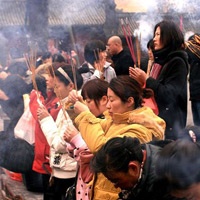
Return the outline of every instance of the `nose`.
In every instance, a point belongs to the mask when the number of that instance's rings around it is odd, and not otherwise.
[[[109,51],[109,47],[110,46],[106,45],[106,51]]]
[[[109,100],[106,105],[106,108],[109,109],[110,107],[110,105]]]

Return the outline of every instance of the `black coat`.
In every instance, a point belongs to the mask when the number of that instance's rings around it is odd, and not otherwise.
[[[114,68],[117,76],[122,75],[129,75],[129,67],[134,67],[134,62],[128,50],[123,50],[118,54],[111,57],[113,58],[111,58],[113,62]]]
[[[177,139],[177,133],[186,126],[187,112],[187,84],[188,66],[187,53],[182,50],[176,51],[169,53],[163,51],[154,53],[155,62],[160,64],[162,67],[161,71],[157,79],[149,77],[146,82],[146,88],[150,88],[154,91],[155,99],[157,103],[159,110],[159,116],[165,120],[166,124],[166,133],[165,135],[167,139]]]
[[[24,105],[23,94],[29,93],[30,92],[30,88],[28,84],[19,76],[17,75],[9,75],[6,79],[1,82],[1,84],[0,89],[3,90],[8,97],[10,99],[6,100],[0,100],[0,104],[2,108],[2,109],[7,115],[10,119],[9,129],[11,130],[14,129],[15,126],[24,111]]]
[[[120,196],[119,200],[177,200],[177,198],[175,198],[169,195],[167,189],[166,185],[157,179],[156,173],[155,170],[155,164],[156,164],[159,152],[161,151],[163,146],[167,145],[167,144],[172,141],[169,140],[165,140],[167,141],[155,141],[154,144],[147,144],[141,145],[144,147],[142,148],[146,150],[147,155],[142,174],[140,181],[135,188],[130,191],[124,191],[118,195]],[[125,195],[122,194],[124,193]]]
[[[190,70],[189,83],[190,99],[192,101],[200,101],[200,59],[193,53],[188,49],[187,48],[188,58],[189,56]]]

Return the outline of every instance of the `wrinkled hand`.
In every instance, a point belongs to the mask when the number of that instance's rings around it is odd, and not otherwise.
[[[40,106],[37,110],[37,116],[39,121],[40,121],[45,118],[49,116],[49,112],[48,111],[44,106]]]
[[[79,101],[76,101],[75,105],[74,103],[74,111],[76,114],[80,114],[81,112],[89,110],[89,108],[83,103]]]
[[[143,87],[145,86],[146,80],[148,78],[146,73],[142,70],[139,68],[134,68],[130,67],[129,70],[129,76],[134,79]]]
[[[79,132],[75,127],[74,125],[69,125],[71,126],[68,126],[64,134],[63,139],[67,142],[69,143],[73,137],[77,135],[78,133],[79,135]]]

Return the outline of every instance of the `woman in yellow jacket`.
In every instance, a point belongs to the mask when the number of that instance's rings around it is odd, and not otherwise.
[[[126,136],[135,137],[139,139],[141,143],[145,143],[150,141],[154,139],[164,139],[165,122],[153,112],[150,108],[142,107],[143,97],[148,98],[152,95],[152,91],[148,89],[142,89],[138,82],[131,78],[127,75],[124,76],[120,76],[112,79],[109,85],[107,92],[108,99],[107,108],[108,112],[105,119],[99,119],[94,116],[89,110],[85,104],[78,101],[74,104],[74,109],[76,113],[80,113],[75,120],[75,122],[81,134],[81,135],[88,147],[91,152],[94,153],[104,144],[111,138],[119,136],[120,137]],[[110,200],[117,200],[120,190],[119,188],[115,188],[113,184],[101,174],[96,174],[93,179],[92,186],[92,192],[90,195],[90,199],[97,200],[103,200],[101,199]]]

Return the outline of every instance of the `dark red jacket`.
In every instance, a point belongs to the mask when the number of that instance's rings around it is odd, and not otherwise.
[[[37,118],[37,110],[39,106],[38,102],[37,101],[37,96],[35,91],[32,91],[30,95],[30,102],[29,104],[31,112],[33,116],[36,120],[35,135],[35,154],[34,158],[33,165],[32,169],[37,172],[39,173],[46,174],[48,170],[50,173],[51,171],[51,169],[48,163],[49,163],[49,157],[50,147],[47,141],[45,136],[42,131],[40,127],[40,125]],[[45,101],[43,97],[41,97],[41,100],[45,106],[48,110],[53,119],[56,120],[58,113],[61,107],[58,99],[53,92],[49,92],[47,95],[47,99]],[[45,165],[45,170],[44,167],[44,163]]]

